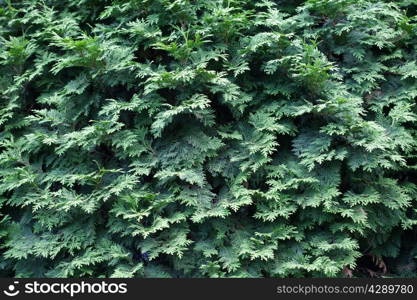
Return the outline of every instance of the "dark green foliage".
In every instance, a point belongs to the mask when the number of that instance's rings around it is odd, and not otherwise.
[[[225,0],[0,0],[0,275],[23,277],[268,277],[341,276],[348,274],[365,256],[391,263],[388,272],[403,276],[416,276],[417,234],[417,153],[416,149],[417,110],[415,105],[417,94],[417,5],[412,1],[341,0],[275,1]]]

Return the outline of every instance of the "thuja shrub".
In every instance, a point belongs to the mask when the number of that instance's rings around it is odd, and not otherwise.
[[[222,0],[0,0],[0,275],[4,277],[307,277],[362,276],[367,270],[374,275],[416,276],[417,234],[416,144],[417,50],[416,5],[414,1],[334,0],[282,1]]]

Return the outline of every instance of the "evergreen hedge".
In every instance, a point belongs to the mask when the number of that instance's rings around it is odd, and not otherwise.
[[[417,119],[417,6],[413,0],[389,1],[361,0],[274,0],[0,0],[0,275],[4,277],[268,277],[359,276],[373,270],[377,275],[415,276],[417,248],[417,154],[416,149]]]

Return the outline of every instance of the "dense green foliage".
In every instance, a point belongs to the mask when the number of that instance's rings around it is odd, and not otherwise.
[[[417,234],[417,129],[417,6],[414,1],[334,0],[285,1],[213,0],[0,0],[0,276],[28,277],[269,277],[342,276],[358,271],[361,259],[372,257],[382,269],[388,264],[388,273],[404,276],[416,276]]]

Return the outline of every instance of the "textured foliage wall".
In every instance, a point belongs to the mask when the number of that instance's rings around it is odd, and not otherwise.
[[[341,276],[360,273],[364,267],[382,273],[405,276],[416,276],[417,234],[417,153],[416,149],[417,108],[417,6],[414,1],[334,0],[285,1],[214,0],[0,0],[0,275],[25,277],[236,277]]]

